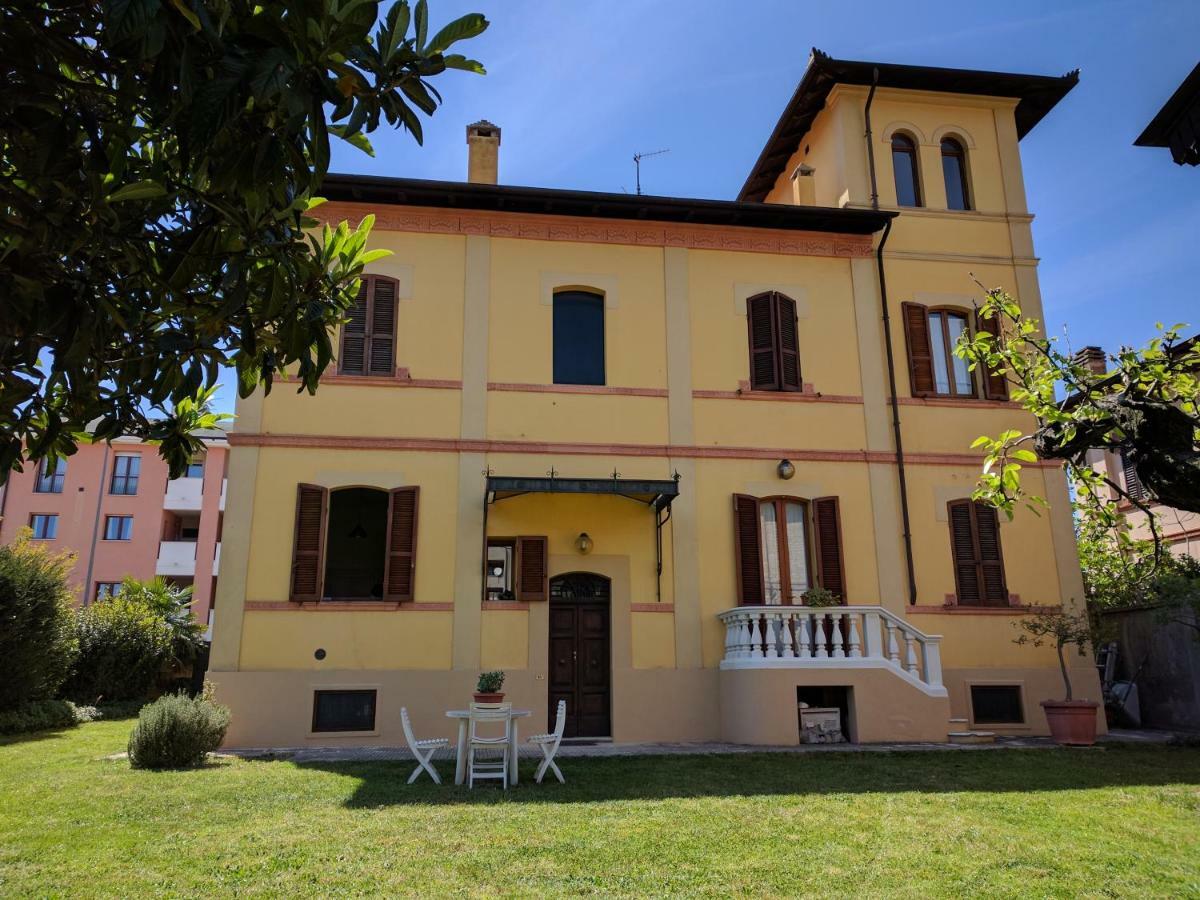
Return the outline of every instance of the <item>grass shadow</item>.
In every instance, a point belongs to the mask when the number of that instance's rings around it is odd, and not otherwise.
[[[558,759],[568,783],[559,785],[550,774],[541,786],[533,782],[535,760],[521,760],[520,785],[505,791],[491,784],[471,790],[453,784],[454,761],[439,761],[436,765],[444,784],[435,786],[425,773],[412,786],[406,782],[415,764],[407,761],[344,762],[295,762],[299,768],[327,771],[358,780],[345,806],[364,809],[406,804],[577,803],[714,797],[883,793],[1030,792],[1086,790],[1118,786],[1162,786],[1181,783],[1200,785],[1200,749],[1159,747],[1083,751],[1066,749],[810,754],[744,754]]]

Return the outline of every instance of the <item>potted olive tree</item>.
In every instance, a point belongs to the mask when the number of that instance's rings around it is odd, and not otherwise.
[[[482,672],[477,682],[476,691],[473,696],[474,701],[478,703],[498,703],[503,700],[504,694],[501,690],[505,679],[505,674],[501,671]]]
[[[1097,727],[1097,713],[1100,703],[1089,700],[1077,700],[1073,698],[1073,691],[1064,650],[1067,645],[1076,645],[1079,655],[1085,656],[1093,641],[1092,630],[1086,615],[1061,611],[1043,613],[1026,618],[1015,624],[1024,631],[1014,642],[1036,646],[1052,644],[1056,650],[1065,689],[1065,699],[1041,701],[1052,737],[1060,745],[1090,746],[1095,743]]]

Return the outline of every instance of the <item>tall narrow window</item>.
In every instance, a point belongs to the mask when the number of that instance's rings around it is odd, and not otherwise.
[[[63,489],[67,464],[65,458],[59,458],[52,463],[49,459],[43,459],[39,467],[34,489],[35,493],[61,493]]]
[[[794,300],[776,291],[771,291],[747,298],[747,311],[750,365],[750,385],[752,390],[771,391],[800,391],[802,387],[798,343],[797,307]]]
[[[919,207],[923,205],[919,183],[916,144],[906,135],[897,132],[892,139],[892,156],[897,200],[897,204],[901,206]]]
[[[960,338],[969,333],[969,316],[968,312],[952,309],[930,309],[920,304],[905,302],[902,306],[908,353],[911,390],[914,397],[977,397],[975,381],[966,361],[953,354],[954,348]],[[987,395],[990,399],[1002,399],[1007,396],[1007,384],[1002,376],[987,379],[988,388]]]
[[[114,460],[114,465],[110,488],[110,493],[116,495],[133,495],[137,493],[140,468],[140,455],[117,455]]]
[[[391,376],[395,374],[395,359],[397,286],[393,279],[380,276],[362,276],[355,302],[349,313],[349,320],[342,329],[338,371],[342,374],[360,375]]]
[[[1008,596],[1000,544],[999,523],[996,508],[968,499],[952,500],[948,505],[952,552],[958,603],[962,605],[1008,606]]]
[[[967,318],[965,314],[942,310],[929,312],[929,324],[934,372],[935,393],[951,396],[974,396],[974,386],[967,362],[954,354],[953,350],[961,337],[968,332]]]
[[[844,596],[840,526],[837,499],[829,496],[811,501],[789,497],[756,498],[737,494],[734,499],[736,555],[739,564],[739,605],[791,605],[803,603],[803,594],[815,586],[821,586],[840,596]]]
[[[583,291],[560,291],[553,295],[553,380],[555,384],[605,385],[605,350],[604,297],[595,293]]]
[[[965,152],[961,144],[953,138],[946,138],[941,141],[941,154],[948,208],[952,210],[967,210],[971,209],[967,178]]]

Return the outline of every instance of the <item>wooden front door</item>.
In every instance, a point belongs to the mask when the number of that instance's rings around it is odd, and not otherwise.
[[[569,573],[550,580],[549,637],[549,729],[553,730],[558,701],[565,700],[568,706],[564,737],[611,737],[610,630],[610,584],[607,578],[589,573]]]

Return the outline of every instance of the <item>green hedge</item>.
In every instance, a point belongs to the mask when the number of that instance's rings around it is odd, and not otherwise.
[[[0,710],[17,710],[35,702],[53,699],[70,672],[78,653],[72,597],[67,578],[74,559],[70,554],[56,553],[29,541],[29,529],[23,529],[14,543],[0,548]]]
[[[12,710],[0,711],[0,734],[16,734],[70,727],[99,718],[99,712],[93,707],[77,706],[69,701],[59,700],[42,700],[27,704]]]
[[[136,700],[145,698],[151,693],[165,664],[172,658],[173,633],[171,627],[153,610],[142,604],[118,596],[91,605],[78,613],[77,621],[80,655],[73,675],[64,689],[66,696],[84,702]]]

